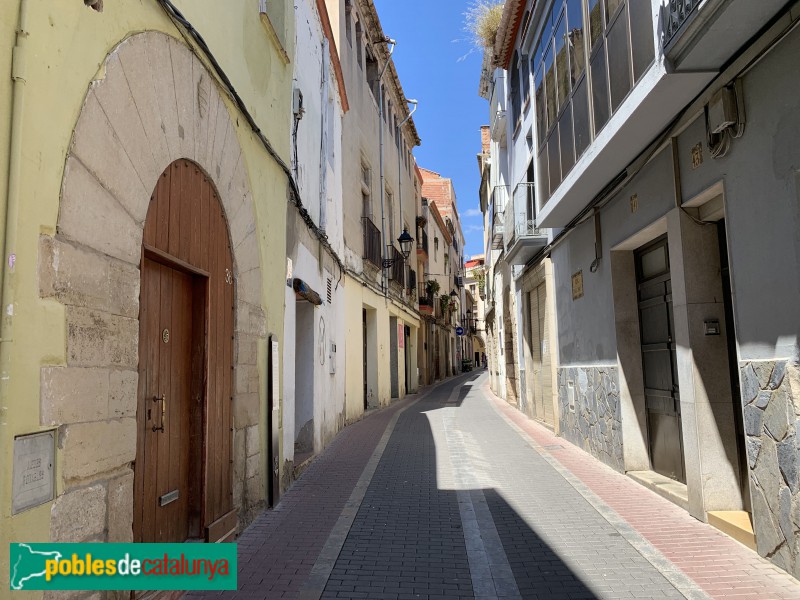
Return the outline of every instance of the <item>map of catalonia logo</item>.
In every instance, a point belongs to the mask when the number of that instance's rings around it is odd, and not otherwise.
[[[237,590],[237,549],[235,544],[145,544],[61,543],[11,543],[10,548],[9,578],[10,590]]]

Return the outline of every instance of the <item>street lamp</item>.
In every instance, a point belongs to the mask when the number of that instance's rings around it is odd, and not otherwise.
[[[397,240],[400,246],[404,261],[408,259],[415,239],[410,236],[408,229],[404,227],[403,231]],[[390,268],[398,259],[390,258],[388,259],[383,259],[383,268]]]

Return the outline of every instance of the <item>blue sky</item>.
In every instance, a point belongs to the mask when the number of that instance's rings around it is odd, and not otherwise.
[[[479,177],[476,156],[480,149],[480,125],[488,123],[488,102],[477,95],[482,55],[472,45],[464,31],[464,13],[470,4],[469,0],[374,0],[386,35],[398,41],[393,57],[407,98],[417,98],[420,106],[413,117],[423,144],[414,151],[419,165],[452,178],[456,191],[458,208],[466,241],[466,256],[483,253],[482,231],[478,200]]]

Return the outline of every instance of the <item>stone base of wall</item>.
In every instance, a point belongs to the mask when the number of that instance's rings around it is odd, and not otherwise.
[[[780,567],[800,578],[800,478],[798,472],[800,460],[800,370],[797,365],[782,361],[743,362],[740,366],[740,374],[747,452],[749,465],[753,516],[758,552]]]
[[[598,367],[566,367],[558,369],[558,384],[560,435],[618,471],[624,472],[618,369],[613,366],[600,366]]]

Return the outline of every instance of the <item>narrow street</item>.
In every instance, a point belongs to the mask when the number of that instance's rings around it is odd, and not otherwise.
[[[492,395],[484,370],[457,377],[375,412],[345,430],[304,472],[275,510],[265,512],[239,537],[239,591],[188,595],[188,599],[222,595],[227,598],[365,598],[369,599],[520,598],[530,599],[649,598],[800,598],[800,583],[753,552],[565,442]]]

